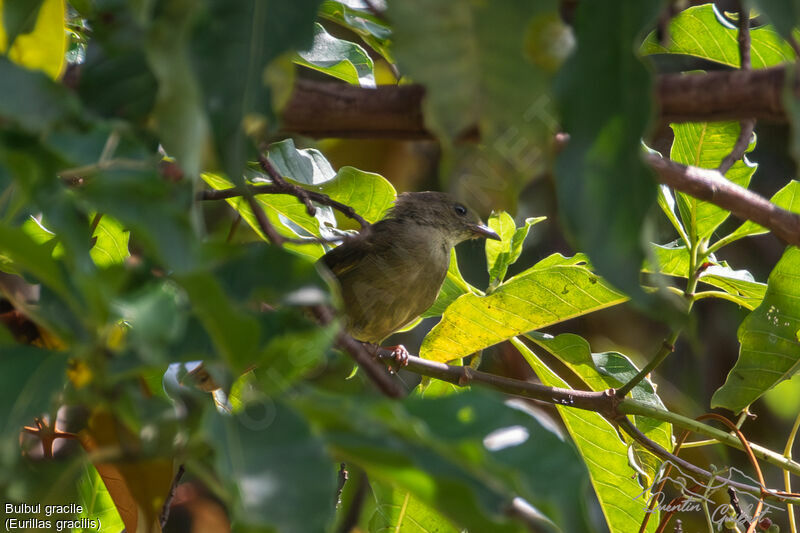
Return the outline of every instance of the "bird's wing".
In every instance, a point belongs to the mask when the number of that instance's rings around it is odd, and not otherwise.
[[[322,259],[326,266],[337,276],[342,276],[360,264],[366,256],[375,252],[375,246],[367,239],[356,237],[331,250],[324,255]]]

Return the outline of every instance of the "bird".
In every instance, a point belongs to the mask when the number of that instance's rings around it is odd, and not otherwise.
[[[498,234],[485,225],[476,213],[447,193],[425,191],[403,193],[397,196],[394,204],[383,218],[326,253],[320,260],[338,281],[344,314],[344,328],[354,339],[377,347],[390,335],[415,320],[434,303],[447,274],[452,247],[466,240],[476,238],[501,239]],[[401,366],[407,364],[409,354],[402,345],[391,347],[394,358]]]

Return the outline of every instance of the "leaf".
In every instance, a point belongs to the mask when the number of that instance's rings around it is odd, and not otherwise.
[[[657,188],[650,169],[645,166],[641,157],[641,140],[650,121],[652,105],[652,82],[650,73],[634,53],[633,44],[642,30],[655,20],[661,8],[659,0],[648,0],[628,4],[584,2],[578,4],[574,26],[578,43],[575,52],[564,65],[557,80],[558,106],[561,112],[563,130],[570,134],[570,142],[557,158],[555,168],[558,203],[563,222],[576,248],[587,253],[598,273],[639,303],[653,309],[664,310],[663,302],[657,305],[653,297],[645,294],[639,284],[639,270],[644,257],[642,229],[657,197]],[[587,90],[586,79],[593,80],[591,90]]]
[[[504,401],[498,394],[471,388],[458,394],[429,399],[413,396],[398,404],[383,400],[316,394],[297,399],[299,407],[316,426],[336,456],[365,470],[370,479],[411,495],[455,524],[470,531],[522,531],[522,524],[509,520],[507,511],[509,503],[518,498],[545,514],[534,529],[548,531],[555,529],[549,519],[565,526],[565,531],[586,531],[586,517],[575,511],[585,502],[586,473],[572,448],[520,403]]]
[[[800,181],[792,180],[790,182],[773,195],[770,201],[779,207],[796,213],[800,213]],[[731,242],[747,236],[764,234],[769,232],[769,230],[749,220],[741,225],[734,231],[724,238],[726,241]]]
[[[70,298],[70,293],[67,280],[59,265],[52,259],[52,246],[46,244],[39,244],[35,241],[21,229],[8,227],[0,223],[0,240],[3,244],[2,252],[5,257],[12,261],[15,267],[24,272],[30,273],[37,280],[49,286],[62,297],[66,299]]]
[[[706,260],[711,263],[700,275],[700,281],[721,289],[730,294],[737,303],[749,309],[753,309],[759,305],[764,296],[766,285],[755,281],[752,275],[747,270],[734,270],[724,262],[719,263],[712,253]],[[659,265],[658,271],[667,275],[688,278],[689,274],[690,259],[688,250],[676,242],[666,246],[651,244],[651,249],[658,261]],[[655,272],[651,265],[645,265],[644,272]]]
[[[654,32],[649,35],[642,46],[642,53],[647,54],[667,53],[692,55],[737,68],[740,63],[738,44],[738,30],[735,24],[725,18],[713,3],[690,7],[682,11],[672,18],[669,28],[670,42],[667,47],[661,46]],[[762,25],[750,29],[751,43],[751,62],[753,68],[762,68],[788,62],[794,61],[795,55],[790,45],[780,37],[774,29],[767,25]],[[774,2],[762,2],[767,5]]]
[[[639,370],[625,355],[615,352],[592,353],[588,342],[579,336],[571,334],[562,334],[555,337],[539,333],[533,333],[525,336],[552,354],[568,367],[585,383],[587,388],[596,391],[618,388],[635,376]],[[634,423],[642,432],[665,449],[673,449],[672,424],[651,418],[640,416],[634,416]],[[649,478],[646,483],[651,484],[654,479],[661,464],[661,460],[637,442],[632,442],[639,468],[647,472]],[[666,411],[666,407],[656,393],[655,386],[646,378],[631,391],[632,398],[656,408]]]
[[[12,63],[5,57],[0,57],[0,93],[3,97],[0,101],[0,117],[9,122],[31,133],[38,133],[53,129],[56,125],[71,122],[81,123],[83,119],[78,116],[79,108],[78,103],[73,94],[64,86],[55,82],[40,72],[30,71]]]
[[[190,39],[192,28],[202,4],[191,0],[169,0],[158,10],[159,16],[150,22],[144,48],[148,63],[158,83],[158,90],[153,111],[153,118],[160,141],[168,154],[174,157],[186,175],[193,179],[200,174],[203,151],[207,140],[208,128],[200,87],[194,73],[191,62]],[[225,47],[229,43],[221,42],[219,47]]]
[[[530,218],[526,219],[524,226],[517,229],[512,217],[504,212],[491,215],[488,222],[490,228],[500,235],[501,241],[487,239],[485,245],[488,270],[491,284],[496,284],[503,280],[509,266],[515,263],[522,251],[522,245],[529,232],[530,227],[546,219],[546,217]]]
[[[316,149],[296,149],[293,141],[289,139],[271,145],[268,157],[279,173],[292,183],[328,195],[333,199],[352,207],[364,218],[371,222],[378,220],[392,205],[396,193],[394,187],[382,176],[346,166],[335,172],[323,155]],[[275,194],[256,195],[256,201],[262,206],[269,219],[282,235],[293,238],[310,236],[319,237],[331,237],[330,230],[337,227],[337,221],[332,209],[328,206],[316,205],[316,216],[309,215],[303,203],[293,195]],[[237,197],[226,200],[263,239],[260,227],[247,202],[241,198]],[[322,246],[310,243],[301,245],[287,244],[286,248],[315,260],[325,252]],[[210,173],[203,173],[202,178],[215,189],[226,189],[235,186],[224,177]]]
[[[730,152],[738,138],[740,127],[739,122],[725,122],[721,123],[695,123],[673,124],[674,140],[669,158],[679,163],[704,168],[717,168],[721,162]],[[700,200],[684,193],[677,192],[677,201],[681,217],[691,240],[708,239],[715,230],[726,220],[730,213],[712,203]],[[728,180],[746,188],[757,168],[757,164],[751,163],[745,158],[736,162],[725,175]],[[752,150],[755,144],[751,142],[747,150]]]
[[[98,520],[102,527],[115,531],[121,531],[125,526],[110,494],[93,464],[87,464],[81,477],[78,482],[79,503],[83,509],[80,518],[86,518],[92,520]],[[81,533],[94,531],[98,528],[77,528],[73,530]]]
[[[465,356],[517,335],[624,302],[627,298],[612,288],[589,269],[583,256],[567,258],[558,254],[554,254],[502,284],[490,295],[480,296],[471,293],[462,295],[446,309],[440,322],[427,334],[419,351],[422,357],[438,361],[446,361]]]
[[[4,386],[0,391],[0,435],[2,439],[0,446],[4,448],[3,453],[9,453],[9,446],[16,450],[19,444],[19,434],[23,425],[33,424],[33,417],[49,414],[53,400],[63,387],[66,381],[67,356],[63,353],[53,352],[32,347],[10,344],[6,341],[2,343],[0,354],[0,372],[4,377]]]
[[[97,266],[102,267],[124,263],[125,259],[130,256],[128,245],[130,236],[129,232],[125,230],[121,223],[109,216],[103,216],[97,225],[93,235],[96,240],[90,251],[92,258]]]
[[[376,508],[369,523],[369,532],[374,533],[390,532],[425,533],[460,533],[458,529],[434,509],[424,503],[407,491],[396,489],[387,484],[371,481],[370,486],[376,499]]]
[[[259,345],[259,327],[257,321],[245,311],[238,309],[223,291],[221,286],[213,276],[207,273],[196,273],[180,276],[177,280],[186,291],[191,301],[193,310],[214,342],[216,350],[235,370],[242,371],[255,360]]]
[[[714,394],[711,400],[711,407],[723,407],[737,413],[747,407],[765,392],[780,382],[791,377],[800,367],[800,340],[797,333],[800,327],[800,251],[797,247],[788,247],[768,279],[766,295],[760,305],[748,315],[739,327],[738,334],[740,345],[739,358],[723,384]]]
[[[627,445],[620,439],[615,428],[606,420],[597,413],[556,405],[557,409],[563,420],[589,471],[591,481],[598,498],[611,533],[626,533],[638,530],[643,519],[647,499],[639,499],[643,493],[642,489],[636,481],[636,473],[628,463]],[[530,365],[543,384],[556,387],[568,387],[567,383],[546,366],[528,347],[515,338],[512,342]],[[646,531],[655,531],[658,521],[651,518]]]
[[[401,72],[427,88],[423,106],[426,125],[447,145],[474,126],[479,126],[482,141],[489,145],[503,145],[502,135],[518,135],[527,146],[544,146],[553,126],[551,101],[545,96],[548,92],[550,76],[567,48],[568,39],[560,39],[566,32],[556,12],[556,3],[551,1],[527,2],[523,0],[507,0],[488,2],[455,3],[448,0],[406,0],[399,2],[389,2],[387,16],[392,21],[394,50]],[[531,174],[530,150],[509,150],[502,155],[515,160]],[[436,46],[430,46],[430,36],[436,36]],[[544,160],[537,153],[536,164],[541,165]]]
[[[203,94],[217,153],[225,173],[235,184],[242,184],[241,176],[247,157],[247,142],[244,121],[270,126],[274,118],[270,103],[270,93],[264,82],[264,71],[268,64],[286,51],[307,48],[312,41],[314,20],[320,0],[301,0],[293,2],[252,0],[233,2],[226,0],[209,0],[206,11],[199,17],[192,36],[192,53],[194,66]],[[224,65],[233,75],[220,75],[219,65]]]
[[[333,498],[336,492],[335,469],[319,438],[313,434],[305,421],[285,405],[264,399],[262,403],[250,402],[233,416],[222,416],[214,412],[208,413],[204,425],[207,438],[214,446],[217,473],[229,489],[229,501],[233,513],[232,524],[234,531],[248,527],[264,529],[268,527],[287,533],[303,533],[309,531],[323,531],[334,514]]]
[[[388,210],[392,206],[396,196],[396,191],[393,185],[379,174],[362,171],[350,166],[346,166],[339,169],[334,178],[321,184],[317,187],[306,187],[317,190],[337,201],[349,206],[369,222],[373,223],[381,219]]]
[[[315,22],[314,29],[314,41],[311,48],[298,54],[295,63],[345,81],[350,84],[365,87],[375,87],[374,65],[372,60],[367,53],[358,44],[337,38],[327,33],[321,24]]]
[[[64,70],[67,45],[65,22],[66,17],[64,0],[0,0],[0,52],[6,53],[10,42],[11,48],[7,54],[9,59],[28,69],[44,71],[51,79],[57,79]]]
[[[555,337],[546,334],[535,333],[525,336],[555,356],[568,367],[593,391],[601,391],[610,388],[618,388],[635,376],[639,370],[626,355],[616,352],[592,353],[588,341],[577,335],[571,334],[561,334]],[[653,440],[666,449],[672,449],[672,429],[669,423],[645,417],[635,417],[637,427]],[[663,410],[667,409],[657,394],[653,383],[648,379],[644,379],[631,390],[631,398]]]
[[[18,0],[5,0],[2,4],[2,25],[5,31],[6,38],[4,47],[12,46],[18,35],[31,33],[34,29],[40,10],[42,6],[43,0],[31,0],[26,2]]]
[[[383,21],[367,11],[353,9],[344,2],[325,0],[320,7],[319,17],[332,21],[345,27],[360,36],[368,46],[380,54],[390,63],[395,63],[390,48],[391,28]]]

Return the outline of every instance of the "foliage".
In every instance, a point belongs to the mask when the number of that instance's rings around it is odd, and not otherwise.
[[[338,306],[337,287],[316,260],[360,226],[332,203],[345,204],[370,224],[386,215],[403,183],[347,164],[335,169],[334,147],[284,132],[282,118],[295,76],[371,90],[385,78],[425,85],[424,123],[442,145],[441,186],[470,191],[480,201],[511,196],[519,217],[498,209],[487,221],[502,239],[486,242],[477,260],[467,247],[453,253],[446,280],[423,322],[411,326],[421,357],[456,367],[508,350],[546,386],[601,392],[637,380],[625,401],[642,408],[630,421],[652,442],[671,452],[675,430],[690,427],[686,405],[740,412],[769,408],[757,400],[796,373],[800,365],[800,251],[789,245],[775,265],[762,263],[754,276],[730,249],[770,230],[750,221],[732,224],[722,206],[656,184],[643,158],[642,140],[656,147],[652,126],[655,56],[680,56],[738,68],[735,21],[711,4],[684,9],[670,21],[668,43],[653,30],[662,2],[579,2],[573,19],[563,23],[555,1],[446,2],[341,0],[263,1],[3,0],[0,32],[0,265],[0,347],[0,481],[4,501],[65,503],[55,489],[69,486],[85,510],[62,518],[101,518],[104,526],[131,531],[157,530],[173,470],[180,465],[224,503],[236,531],[327,531],[347,525],[366,531],[637,531],[663,459],[598,412],[560,403],[545,415],[533,405],[473,386],[451,387],[401,374],[411,393],[400,401],[381,397],[364,371],[356,372],[339,346],[341,322],[319,323],[319,310]],[[715,299],[719,308],[741,310],[738,359],[712,398],[662,399],[658,375],[639,381],[637,363],[651,359],[623,346],[595,352],[599,336],[572,332],[612,306],[662,321],[673,339],[697,320],[696,301]],[[742,130],[738,122],[671,123],[662,151],[676,162],[713,170],[731,152]],[[753,68],[777,65],[796,59],[787,38],[798,22],[795,15],[752,29]],[[558,219],[548,221],[516,197],[542,170],[554,171]],[[766,172],[751,160],[759,147],[754,137],[724,177],[745,188]],[[532,251],[531,243],[560,225],[576,252]],[[771,202],[800,213],[799,183],[782,176]],[[79,443],[63,463],[48,459],[47,428]],[[546,153],[558,128],[570,134],[568,145],[557,155]],[[502,178],[477,187],[464,164]],[[793,13],[789,1],[762,7],[767,18]],[[352,479],[337,488],[338,464],[345,463]],[[225,203],[200,201],[209,192],[229,192]],[[287,190],[254,195],[283,178]],[[303,190],[332,200],[303,203]],[[268,226],[288,242],[269,244]],[[30,445],[36,419],[41,447]],[[649,346],[663,352],[660,333]],[[657,530],[657,512],[644,530]],[[726,332],[735,343],[737,323]],[[473,134],[480,142],[461,146]]]

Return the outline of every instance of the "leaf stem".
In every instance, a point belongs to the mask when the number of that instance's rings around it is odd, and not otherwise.
[[[785,447],[783,456],[788,460],[791,460],[792,456],[792,449],[799,430],[800,430],[800,413],[796,418]],[[791,533],[798,533],[797,525],[795,520],[794,511],[794,506],[791,504],[787,504],[787,511]],[[791,493],[791,474],[785,470],[783,476],[784,478],[785,490]]]

